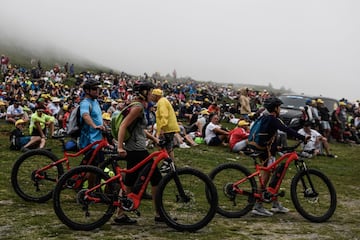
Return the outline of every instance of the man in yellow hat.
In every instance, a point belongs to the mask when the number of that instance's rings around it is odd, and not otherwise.
[[[156,136],[161,138],[165,138],[167,142],[166,149],[173,161],[175,160],[174,155],[173,146],[174,148],[174,137],[175,133],[180,132],[180,130],[175,112],[171,104],[167,98],[163,97],[163,91],[160,89],[153,89],[152,93],[152,97],[157,106],[156,115]],[[170,169],[169,162],[164,161],[162,167],[161,165],[160,171],[165,173]]]
[[[15,128],[10,134],[10,149],[13,150],[19,150],[26,144],[30,141],[30,136],[25,136],[23,132],[26,122],[22,119],[18,119],[15,124]]]
[[[239,120],[237,125],[234,129],[229,132],[229,146],[231,151],[234,152],[238,153],[246,148],[248,136],[249,136],[249,127],[250,123],[245,120]]]

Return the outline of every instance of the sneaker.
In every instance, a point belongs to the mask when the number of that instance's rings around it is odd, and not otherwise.
[[[119,217],[114,218],[113,221],[113,225],[132,225],[137,224],[137,220],[129,218],[128,216],[124,214],[125,215],[123,215]]]
[[[170,172],[171,168],[170,167],[170,161],[168,160],[164,160],[160,168],[160,172],[165,174]]]
[[[327,157],[332,158],[337,158],[337,155],[329,154],[328,153]]]
[[[22,152],[26,152],[30,150],[30,149],[25,147],[21,147],[20,151]]]
[[[189,146],[184,142],[178,146],[181,148],[190,148],[190,146]]]
[[[270,211],[271,211],[275,213],[285,213],[289,212],[289,209],[283,206],[282,205],[282,204],[278,202],[274,202],[272,207]]]
[[[273,213],[272,213],[263,207],[261,203],[256,203],[253,210],[251,212],[252,214],[260,216],[264,216],[269,217],[273,215]]]

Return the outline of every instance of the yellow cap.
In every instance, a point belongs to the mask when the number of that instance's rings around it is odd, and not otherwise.
[[[201,111],[200,114],[205,115],[209,115],[209,114],[208,110],[205,109]]]
[[[244,120],[240,120],[238,123],[238,125],[239,127],[244,126],[248,126],[250,123]]]
[[[20,125],[18,124],[23,124],[26,122],[22,119],[20,119],[15,122],[15,126]]]
[[[111,116],[110,113],[109,113],[106,112],[102,114],[102,118],[105,120],[106,120],[110,121],[111,120]]]
[[[163,95],[163,91],[160,89],[153,89],[152,94],[158,96],[162,96]]]

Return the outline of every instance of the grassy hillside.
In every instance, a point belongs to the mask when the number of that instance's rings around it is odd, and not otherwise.
[[[332,151],[339,156],[335,159],[322,157],[307,160],[309,167],[318,169],[325,173],[331,180],[336,188],[338,203],[336,212],[328,222],[318,224],[307,221],[296,212],[290,197],[290,183],[295,171],[292,165],[282,185],[286,195],[281,200],[286,207],[290,208],[290,212],[286,214],[277,214],[269,218],[255,217],[250,214],[238,219],[228,219],[217,214],[210,224],[196,233],[184,233],[175,231],[162,224],[155,224],[153,220],[153,210],[151,201],[143,201],[139,209],[141,216],[137,217],[130,212],[130,216],[137,218],[139,223],[135,226],[112,226],[109,221],[100,229],[88,232],[71,230],[59,221],[54,212],[52,201],[42,204],[26,202],[16,195],[12,188],[10,181],[10,176],[13,163],[22,153],[8,150],[8,132],[12,127],[0,121],[0,146],[2,150],[0,154],[0,220],[0,239],[75,239],[198,239],[202,240],[219,239],[338,239],[358,239],[360,232],[358,227],[360,223],[359,216],[360,212],[358,208],[360,197],[359,187],[357,181],[360,168],[360,163],[357,158],[360,153],[360,147],[334,143],[330,145]],[[177,167],[190,166],[207,173],[220,164],[228,162],[241,164],[253,170],[252,160],[248,157],[230,152],[227,147],[210,147],[202,145],[188,149],[175,149]],[[61,148],[57,140],[49,139],[47,144],[58,157],[62,156]],[[70,165],[75,166],[78,161],[72,161]]]

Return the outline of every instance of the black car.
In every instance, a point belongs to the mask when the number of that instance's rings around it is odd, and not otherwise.
[[[338,105],[338,101],[335,99],[326,97],[318,96],[311,96],[291,94],[284,95],[279,96],[283,103],[281,106],[280,117],[284,122],[288,126],[296,130],[300,129],[301,125],[300,121],[302,114],[301,108],[305,106],[307,100],[316,100],[320,98],[324,101],[325,106],[329,109],[330,114],[336,109]]]

